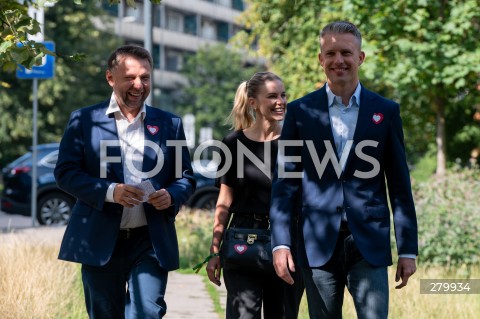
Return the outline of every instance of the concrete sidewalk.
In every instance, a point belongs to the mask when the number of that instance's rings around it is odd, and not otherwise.
[[[225,316],[215,313],[213,303],[206,289],[202,276],[197,274],[181,274],[177,272],[170,272],[167,287],[166,296],[167,310],[166,319],[216,319],[222,318]],[[221,306],[225,309],[226,291],[223,284],[217,288],[219,292]]]

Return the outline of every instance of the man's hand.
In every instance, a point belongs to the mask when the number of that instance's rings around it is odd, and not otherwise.
[[[170,193],[165,189],[161,189],[156,191],[150,195],[147,202],[154,206],[157,210],[163,210],[171,206],[173,202]]]
[[[277,275],[283,280],[292,286],[295,283],[290,273],[291,272],[295,272],[295,267],[292,255],[289,249],[281,248],[273,251],[273,264]]]
[[[114,202],[120,204],[125,207],[131,208],[142,203],[142,200],[144,195],[143,191],[131,185],[123,184],[118,183],[115,187],[113,195]]]
[[[409,258],[399,258],[398,260],[397,269],[396,273],[395,280],[397,283],[401,278],[401,283],[394,288],[399,289],[400,289],[407,285],[409,277],[415,273],[416,269],[416,263],[415,259]]]

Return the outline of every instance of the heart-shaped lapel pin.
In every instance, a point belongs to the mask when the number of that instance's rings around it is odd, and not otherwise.
[[[157,126],[147,125],[147,130],[153,135],[157,134],[159,131],[159,127]]]
[[[383,114],[381,113],[374,113],[373,117],[372,118],[373,122],[376,124],[378,124],[382,122],[384,118]]]
[[[237,253],[242,254],[246,252],[247,251],[247,247],[246,245],[236,244],[235,246],[234,244],[234,248]]]

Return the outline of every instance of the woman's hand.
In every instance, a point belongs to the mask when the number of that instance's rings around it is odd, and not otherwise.
[[[218,256],[213,256],[208,262],[206,268],[209,280],[218,286],[222,285],[221,284],[220,278],[221,276],[221,268],[220,257]]]

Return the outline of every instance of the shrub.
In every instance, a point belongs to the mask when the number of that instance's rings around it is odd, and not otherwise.
[[[192,210],[184,208],[177,216],[176,221],[177,237],[178,237],[180,256],[180,269],[190,269],[199,262],[204,260],[209,254],[212,235],[213,223],[213,215],[206,211],[202,210]]]
[[[480,172],[478,168],[455,168],[447,173],[446,177],[440,178],[432,177],[428,181],[420,183],[414,185],[414,193],[416,204],[419,229],[419,261],[428,264],[435,264],[444,266],[448,268],[466,266],[467,268],[480,262],[480,235],[480,212],[479,208],[480,182],[478,178]]]

